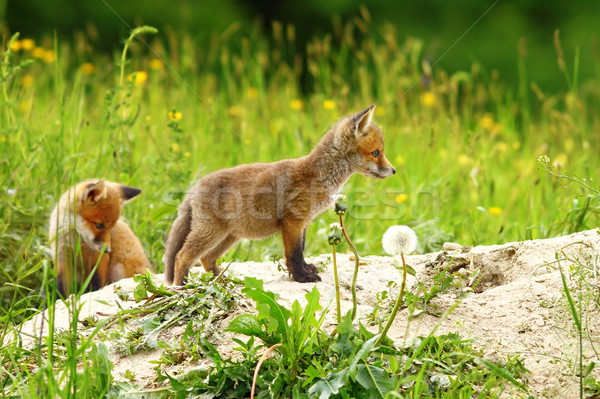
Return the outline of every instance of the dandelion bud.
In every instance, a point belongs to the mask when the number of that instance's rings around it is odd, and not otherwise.
[[[347,205],[343,202],[346,198],[346,196],[342,194],[337,194],[335,197],[334,213],[341,216],[346,214],[347,210]]]
[[[382,238],[382,245],[385,252],[392,256],[402,254],[402,253],[407,254],[411,253],[416,249],[418,241],[416,234],[410,227],[403,225],[398,225],[394,226],[391,226],[384,234]]]
[[[336,246],[340,244],[342,240],[341,224],[337,223],[332,223],[330,226],[330,230],[327,237],[329,245]]]

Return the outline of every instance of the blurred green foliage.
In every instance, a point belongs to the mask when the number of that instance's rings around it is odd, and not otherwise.
[[[600,54],[600,31],[597,27],[600,1],[550,2],[539,0],[500,1],[462,0],[397,1],[377,0],[355,1],[333,0],[324,2],[316,0],[271,2],[264,0],[255,1],[229,0],[180,1],[174,2],[156,0],[98,1],[57,0],[0,0],[0,20],[5,19],[5,30],[11,32],[20,31],[24,35],[38,39],[55,31],[61,39],[74,37],[74,33],[83,32],[91,38],[94,46],[106,50],[114,50],[129,30],[128,26],[147,24],[155,26],[161,31],[192,35],[198,48],[209,45],[211,35],[222,33],[235,24],[247,25],[255,20],[265,26],[264,37],[269,38],[274,20],[295,26],[297,50],[302,53],[311,39],[324,35],[337,25],[360,20],[362,6],[369,12],[372,22],[368,27],[376,36],[384,23],[391,23],[397,31],[399,41],[411,36],[422,39],[427,45],[423,54],[428,61],[450,72],[468,69],[475,60],[485,60],[484,67],[497,70],[505,81],[517,83],[519,78],[518,60],[526,57],[526,73],[544,89],[555,91],[565,89],[565,82],[548,67],[548,61],[556,59],[552,33],[558,28],[564,48],[580,47],[580,74],[582,81],[597,76]],[[313,88],[304,75],[303,90],[309,93]],[[575,54],[566,54],[567,60],[572,60]]]

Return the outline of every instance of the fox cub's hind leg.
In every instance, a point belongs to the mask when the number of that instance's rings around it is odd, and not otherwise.
[[[238,238],[232,235],[228,235],[225,239],[220,242],[203,257],[201,259],[203,266],[206,271],[212,271],[215,276],[220,273],[220,269],[216,265],[216,260],[228,250],[234,243],[238,241]]]
[[[288,222],[284,221],[282,231],[282,235],[288,271],[292,274],[294,281],[301,282],[314,282],[321,281],[320,277],[317,273],[317,268],[313,265],[306,263],[303,256],[305,229],[305,224],[303,221],[293,220]]]
[[[174,285],[183,285],[189,270],[195,261],[199,258],[211,257],[212,250],[217,248],[222,241],[227,237],[226,233],[213,228],[206,224],[201,224],[190,231],[180,251],[176,255],[174,267]]]

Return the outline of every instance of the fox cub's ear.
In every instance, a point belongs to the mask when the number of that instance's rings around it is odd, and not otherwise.
[[[96,183],[92,183],[88,185],[84,191],[81,199],[83,203],[90,203],[94,204],[106,197],[106,189],[105,180],[101,180]]]
[[[351,116],[352,122],[355,128],[355,135],[359,135],[368,129],[372,122],[375,107],[375,103],[367,108]]]
[[[142,190],[138,188],[122,185],[121,184],[120,188],[123,199],[126,202],[132,199],[141,193]]]

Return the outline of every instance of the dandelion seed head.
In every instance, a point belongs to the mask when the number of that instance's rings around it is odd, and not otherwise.
[[[382,246],[386,253],[390,255],[409,254],[415,251],[418,241],[416,234],[411,228],[405,225],[397,225],[389,227],[382,237]]]

